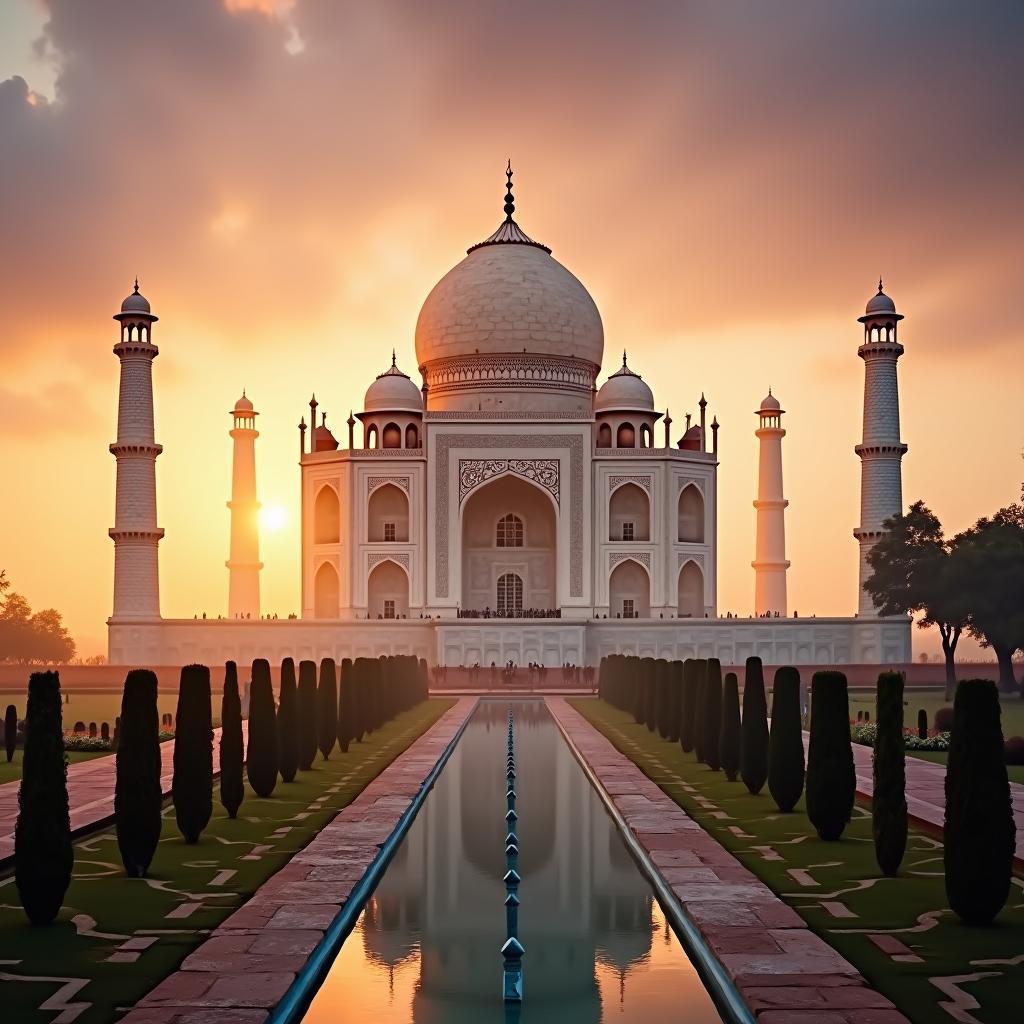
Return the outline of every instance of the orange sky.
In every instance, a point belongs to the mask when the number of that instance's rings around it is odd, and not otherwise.
[[[513,156],[519,223],[587,284],[605,318],[607,370],[615,370],[623,347],[680,426],[703,390],[721,423],[719,610],[745,612],[752,606],[756,406],[770,384],[784,404],[790,604],[802,614],[849,614],[855,609],[861,371],[857,320],[880,272],[905,319],[901,375],[905,502],[923,497],[952,531],[1017,498],[1022,473],[1021,348],[1024,10],[1018,3],[646,3],[396,3],[161,0],[12,0],[0,14],[0,478],[0,564],[34,607],[61,608],[84,654],[103,650],[111,596],[114,460],[117,384],[114,313],[137,272],[157,315],[156,410],[164,614],[218,613],[226,608],[230,408],[244,385],[261,413],[258,458],[260,499],[287,509],[289,528],[263,536],[263,606],[282,615],[298,609],[296,425],[312,389],[338,428],[396,348],[399,365],[414,376],[413,325],[431,285],[500,220],[506,156]]]

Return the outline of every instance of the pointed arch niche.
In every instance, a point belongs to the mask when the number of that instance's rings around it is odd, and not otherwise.
[[[682,567],[679,573],[677,599],[678,603],[677,614],[682,618],[703,618],[705,613],[704,604],[704,580],[703,573],[698,565],[692,560],[688,560]]]
[[[650,618],[650,578],[646,570],[639,562],[631,558],[620,561],[611,572],[609,579],[609,618]]]
[[[689,543],[705,543],[705,508],[704,497],[695,483],[688,483],[680,493],[678,501],[678,541]]]
[[[368,500],[367,517],[368,541],[373,543],[384,542],[409,542],[409,501],[406,492],[394,484],[386,483],[373,490]]]
[[[409,608],[409,579],[404,569],[390,558],[377,563],[369,574],[367,582],[367,614],[370,619],[395,619],[407,617]]]
[[[650,541],[650,501],[646,491],[634,483],[624,483],[613,491],[609,501],[609,541]]]
[[[335,544],[340,542],[340,505],[337,493],[332,485],[324,484],[317,493],[314,505],[314,544]]]
[[[337,571],[331,562],[323,562],[317,570],[314,581],[314,617],[320,619],[336,619],[339,614],[339,581]]]

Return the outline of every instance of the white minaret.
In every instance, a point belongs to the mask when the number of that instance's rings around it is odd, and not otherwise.
[[[134,290],[124,301],[115,319],[120,322],[121,338],[112,351],[120,358],[120,377],[117,440],[109,449],[117,460],[115,526],[108,532],[115,545],[114,587],[112,623],[160,618],[159,593],[158,544],[165,532],[157,526],[155,460],[163,449],[154,439],[152,364],[159,350],[151,341],[151,328],[158,318],[152,314],[150,304],[140,293],[136,279]]]
[[[230,558],[225,564],[229,570],[229,590],[228,611],[231,618],[259,618],[260,606],[259,573],[263,565],[259,560],[258,515],[259,505],[256,492],[255,441],[258,436],[254,419],[258,415],[244,391],[232,410],[233,428],[230,432],[233,442],[232,496],[227,505],[231,513]]]
[[[866,555],[883,532],[882,525],[887,518],[902,512],[901,458],[908,448],[900,439],[897,361],[905,350],[897,339],[897,324],[903,317],[897,313],[892,299],[883,292],[880,278],[878,292],[868,302],[865,315],[858,319],[864,326],[864,340],[857,353],[865,361],[865,378],[862,443],[854,448],[862,463],[860,525],[853,531],[860,548],[858,615],[875,617],[877,610],[863,585],[871,572]]]
[[[753,505],[757,511],[755,560],[751,563],[755,571],[755,614],[787,616],[787,590],[786,573],[790,563],[785,556],[785,528],[784,515],[788,502],[783,495],[783,479],[781,442],[787,431],[781,427],[781,417],[784,411],[770,390],[758,409],[759,425],[755,433],[760,442],[759,455],[758,496]]]

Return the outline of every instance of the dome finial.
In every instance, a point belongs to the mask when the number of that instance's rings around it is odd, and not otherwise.
[[[396,352],[395,348],[393,348],[392,357],[392,368],[396,368]]]
[[[878,288],[878,292],[880,295],[883,291],[883,282],[881,274],[879,278]]]
[[[139,283],[137,275],[135,276],[133,293],[138,295],[139,291]]]
[[[623,351],[623,368],[627,368],[627,354],[625,348]]]
[[[515,209],[514,202],[514,197],[512,193],[512,182],[513,172],[511,166],[511,161],[509,157],[506,171],[507,181],[507,191],[505,197],[504,211],[506,215],[506,221],[512,221],[513,215]]]

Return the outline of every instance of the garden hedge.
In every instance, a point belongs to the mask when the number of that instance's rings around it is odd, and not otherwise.
[[[908,817],[905,787],[905,763],[903,721],[904,676],[898,672],[884,672],[878,677],[876,707],[876,734],[873,751],[872,825],[876,859],[880,869],[885,875],[891,877],[897,874],[904,855],[907,841]]]
[[[719,760],[728,780],[733,782],[737,779],[740,767],[740,732],[741,728],[738,680],[736,673],[730,671],[725,677],[722,696],[720,733],[719,738]]]
[[[787,813],[793,810],[803,792],[805,772],[800,700],[800,677],[796,667],[786,666],[776,670],[773,686],[768,765],[768,788],[779,810]]]
[[[197,843],[212,814],[213,791],[211,690],[209,668],[202,665],[188,665],[181,669],[173,760],[172,800],[178,829],[188,844]],[[125,724],[122,713],[122,733]]]
[[[225,677],[221,708],[220,773],[220,801],[231,819],[235,818],[244,798],[244,767],[245,759],[240,696],[238,686],[237,667],[235,661],[227,661],[225,668]]]
[[[741,778],[751,795],[759,795],[768,778],[768,755],[769,735],[762,660],[755,656],[746,659],[741,732]]]
[[[856,780],[851,739],[847,679],[843,673],[835,671],[818,671],[812,678],[810,733],[807,764],[806,802],[808,816],[822,841],[834,841],[840,838],[851,816],[856,793]]]
[[[720,661],[716,658],[707,659],[706,678],[704,691],[703,722],[701,733],[703,746],[703,760],[714,772],[721,769],[721,760],[719,747],[722,709],[722,678]]]
[[[276,719],[276,712],[269,665],[265,659],[257,659],[252,666],[248,727],[248,745],[246,755],[246,773],[250,785],[257,796],[263,798],[271,796],[276,787],[279,768],[278,733]]]
[[[299,675],[297,692],[298,700],[298,720],[299,724],[298,761],[300,770],[307,771],[313,766],[318,745],[317,710],[317,684],[315,663],[310,660],[302,660],[299,666]]]
[[[317,693],[317,712],[318,746],[324,760],[327,760],[337,741],[338,717],[338,702],[335,661],[331,658],[325,658],[320,661],[319,682]]]
[[[288,783],[293,782],[298,771],[299,757],[299,718],[298,713],[295,665],[291,656],[282,661],[281,667],[279,696],[277,712],[278,768],[283,782]]]

